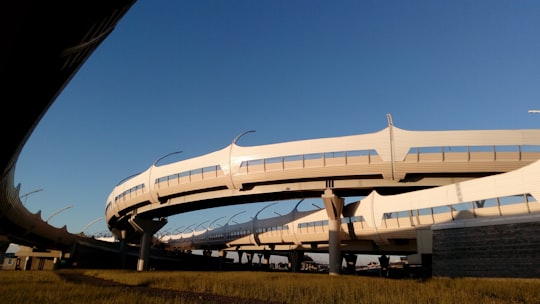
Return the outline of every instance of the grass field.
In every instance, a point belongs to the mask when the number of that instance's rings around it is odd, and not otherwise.
[[[540,279],[464,278],[433,278],[425,280],[402,279],[398,280],[385,278],[343,275],[339,276],[331,276],[324,274],[291,273],[275,272],[156,271],[140,272],[129,270],[59,270],[55,271],[0,271],[0,292],[2,303],[40,303],[111,303],[115,304],[187,303],[265,303],[328,303],[453,303],[457,304],[470,303],[540,303]],[[82,275],[104,279],[106,283],[96,284],[85,281],[65,280],[71,275]]]

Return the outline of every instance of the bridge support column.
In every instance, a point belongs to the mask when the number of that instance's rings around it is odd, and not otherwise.
[[[31,257],[27,256],[28,257],[24,257],[24,262],[20,263],[23,265],[21,269],[24,270],[29,270],[29,267],[28,269],[31,259]]]
[[[328,221],[329,235],[329,275],[338,275],[340,271],[342,259],[341,254],[341,242],[340,238],[341,226],[341,216],[344,205],[344,199],[337,196],[333,193],[332,189],[326,189],[322,197],[329,219]]]
[[[247,255],[246,256],[248,260],[247,264],[250,266],[254,265],[252,264],[253,262],[253,258],[254,254],[250,252],[249,252],[245,254]]]
[[[266,251],[263,255],[264,258],[263,263],[264,267],[267,269],[269,268],[270,264],[270,258],[271,254],[267,252]]]
[[[381,275],[383,277],[387,277],[389,274],[389,257],[383,254],[383,255],[378,258],[379,259]]]
[[[354,274],[356,273],[356,269],[357,255],[355,254],[345,254],[344,257],[346,264],[347,272],[350,274]]]
[[[122,230],[121,232],[120,230],[120,246],[119,250],[121,262],[121,269],[126,269],[127,267],[127,246],[127,234],[126,230]]]
[[[238,264],[242,264],[243,254],[244,256],[244,251],[238,251]]]
[[[291,267],[289,267],[292,272],[299,272],[301,268],[301,263],[303,259],[304,255],[304,252],[300,251],[293,251],[288,255],[289,265]]]
[[[226,262],[227,252],[223,250],[219,250],[218,252],[219,262],[219,270],[223,270],[224,265]]]
[[[132,216],[128,221],[137,231],[142,233],[142,236],[140,244],[140,253],[137,266],[137,271],[142,271],[149,270],[149,256],[152,236],[168,222],[165,218],[161,218],[157,220],[149,219],[144,219],[137,216]]]

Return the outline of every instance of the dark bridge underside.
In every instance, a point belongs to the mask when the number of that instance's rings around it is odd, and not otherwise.
[[[0,3],[0,14],[2,45],[0,49],[1,92],[4,105],[0,122],[0,129],[3,133],[2,140],[2,152],[0,156],[0,247],[5,246],[6,242],[14,242],[48,246],[57,245],[46,235],[35,235],[28,231],[27,227],[20,227],[18,219],[13,217],[12,210],[20,207],[19,193],[13,182],[16,161],[24,145],[37,124],[59,94],[86,60],[114,28],[118,22],[135,2],[135,0],[64,0],[56,1],[34,0],[7,0]],[[59,246],[74,239],[66,233],[65,237],[60,238]]]

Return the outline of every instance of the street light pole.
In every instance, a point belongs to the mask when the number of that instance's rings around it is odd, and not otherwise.
[[[233,147],[240,138],[246,134],[255,132],[255,130],[248,130],[236,136],[233,140],[229,150],[229,174],[232,188],[235,189],[236,189],[234,185],[232,167],[232,155]]]
[[[58,210],[48,217],[45,221],[46,222],[48,222],[51,218],[60,213],[61,213],[61,212],[73,207],[72,205],[69,205],[65,207]]]
[[[197,224],[198,223],[193,223],[195,224],[192,224],[186,227],[182,232],[182,237],[184,233],[185,232],[193,226]],[[193,231],[192,229],[191,231]]]
[[[169,156],[176,154],[179,154],[183,152],[184,151],[174,151],[176,152],[172,152],[165,155],[159,158],[155,161],[154,162],[152,165],[153,166],[157,166],[158,162]]]
[[[90,222],[84,227],[83,228],[81,232],[81,234],[85,234],[86,230],[91,226],[96,223],[102,220],[104,220],[104,217],[100,217],[95,219]]]
[[[157,167],[158,162],[172,155],[179,154],[183,152],[184,151],[178,150],[180,151],[175,151],[167,154],[155,160],[152,164],[149,169],[148,180],[148,185],[149,189],[152,189],[155,183],[155,179],[153,182],[152,179],[152,172],[153,168]],[[157,201],[159,199],[158,198],[157,194],[152,194],[152,192],[151,191],[151,196],[153,200]]]
[[[194,235],[198,228],[202,226],[204,224],[210,221],[211,220],[206,220],[208,221],[205,221],[196,226],[193,230],[193,235]]]
[[[227,216],[222,216],[214,220],[208,225],[207,230],[208,230],[210,229],[212,224],[213,224],[219,220],[224,218]]]
[[[24,197],[24,201],[23,204],[27,203],[26,202],[27,197],[30,195],[44,190],[45,189],[39,189],[32,191],[24,194],[20,196],[21,201],[22,201]]]
[[[184,227],[185,227],[185,225],[181,225],[183,226],[180,226],[174,230],[173,229],[172,234],[180,233],[183,232],[179,230]]]

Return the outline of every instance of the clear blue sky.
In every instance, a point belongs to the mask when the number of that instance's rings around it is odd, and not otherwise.
[[[59,209],[74,206],[53,217],[50,223],[58,227],[66,224],[70,232],[79,232],[92,221],[104,216],[106,198],[114,186],[125,177],[144,170],[160,157],[173,151],[182,150],[181,158],[189,158],[217,150],[229,145],[235,136],[247,130],[257,130],[238,141],[240,145],[254,145],[313,138],[338,136],[373,132],[387,127],[386,113],[391,113],[396,127],[413,130],[478,129],[520,129],[540,127],[540,115],[528,114],[527,110],[540,108],[540,1],[436,1],[240,1],[161,1],[139,0],[78,72],[41,121],[25,146],[17,164],[15,182],[22,184],[21,194],[40,189],[45,190],[28,196],[25,203],[31,211],[41,210],[44,220]],[[166,229],[203,222],[247,210],[237,221],[249,220],[265,203],[250,207],[236,206],[223,210],[208,210],[170,217]],[[86,233],[107,231],[104,220],[91,226]],[[287,213],[293,204],[278,204],[280,213]]]

